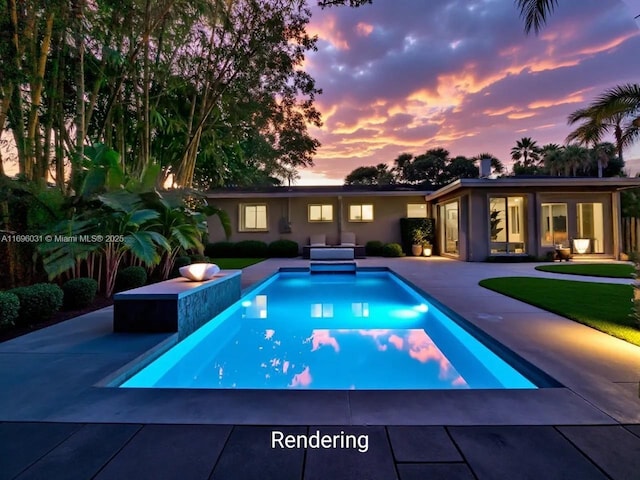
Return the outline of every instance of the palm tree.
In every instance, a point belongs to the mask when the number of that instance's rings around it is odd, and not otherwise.
[[[584,123],[568,135],[566,139],[567,143],[574,141],[579,145],[587,147],[591,146],[594,148],[601,142],[603,133],[604,133],[601,125],[595,117],[587,117],[590,119],[585,123]],[[598,155],[596,156],[598,167],[598,178],[602,177],[604,167],[602,157]]]
[[[524,137],[516,142],[516,146],[511,149],[511,155],[512,159],[518,161],[522,158],[524,167],[529,167],[534,166],[540,160],[540,150],[536,142],[529,137]]]
[[[541,150],[542,159],[545,169],[548,170],[549,174],[553,176],[557,176],[563,173],[565,165],[564,158],[564,151],[563,147],[557,144],[547,144],[542,147]]]
[[[590,157],[590,153],[588,149],[576,144],[570,144],[564,148],[563,154],[563,158],[565,170],[565,174],[567,177],[571,171],[573,177],[577,177],[577,172],[579,168],[584,168],[589,165]]]
[[[580,129],[570,135],[574,140],[588,133],[588,136],[595,138],[596,144],[605,133],[613,133],[618,157],[623,161],[623,149],[631,144],[638,135],[638,126],[633,124],[638,120],[633,112],[639,108],[628,104],[616,97],[611,97],[608,101],[600,104],[596,101],[586,108],[577,110],[568,117],[568,123],[572,124],[583,121]]]
[[[612,125],[608,128],[613,128],[618,154],[622,159],[622,148],[627,147],[635,141],[640,134],[640,84],[629,84],[619,85],[606,91],[592,103],[590,107],[595,111],[597,116],[603,121],[608,121]]]
[[[551,14],[558,5],[558,0],[515,0],[520,11],[520,16],[525,20],[525,31],[528,35],[532,28],[536,34],[538,34],[547,21],[549,14]],[[639,15],[634,18],[640,17]]]

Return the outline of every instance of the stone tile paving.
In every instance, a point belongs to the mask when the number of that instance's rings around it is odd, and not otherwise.
[[[374,480],[453,479],[604,479],[623,480],[639,478],[640,426],[561,426],[384,427],[248,426],[25,423],[0,423],[0,479],[113,479],[248,480],[255,479],[302,480],[325,479],[335,480],[361,478]],[[312,434],[318,430],[323,434],[368,435],[368,450],[362,453],[356,448],[319,449],[315,448],[283,449],[271,447],[272,431],[279,431],[286,435]]]

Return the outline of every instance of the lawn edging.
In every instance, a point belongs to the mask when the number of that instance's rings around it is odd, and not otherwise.
[[[478,285],[488,289],[573,320],[638,346],[640,346],[640,330],[636,328],[632,315],[633,286],[629,285],[565,280],[531,277],[499,277],[481,280]],[[603,302],[603,297],[609,301]]]
[[[535,269],[539,271],[562,274],[572,275],[613,278],[620,278],[631,279],[634,272],[634,268],[632,264],[616,263],[603,263],[599,264],[595,263],[578,264],[553,265],[544,265],[536,266]]]

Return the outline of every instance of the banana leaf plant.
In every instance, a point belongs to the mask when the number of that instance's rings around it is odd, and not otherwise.
[[[104,257],[105,277],[105,293],[108,297],[112,295],[118,268],[124,255],[128,251],[143,264],[150,267],[159,264],[161,257],[160,252],[164,253],[171,248],[167,239],[160,233],[153,230],[154,222],[161,216],[158,211],[148,208],[144,208],[144,202],[140,195],[125,191],[108,192],[98,197],[105,207],[103,211],[108,215],[102,215],[99,221],[100,230],[104,232],[101,249]]]
[[[220,220],[227,236],[231,236],[231,224],[227,212],[207,204],[203,196],[197,192],[182,190],[174,190],[166,192],[150,192],[144,195],[147,205],[160,213],[152,228],[160,233],[168,240],[170,248],[164,252],[160,264],[160,272],[163,279],[167,279],[173,269],[176,257],[183,251],[195,250],[202,254],[204,249],[202,239],[207,230],[207,217],[216,215]]]

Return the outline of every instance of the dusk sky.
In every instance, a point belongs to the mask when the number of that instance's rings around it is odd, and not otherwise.
[[[525,35],[519,13],[512,0],[374,0],[373,4],[354,9],[343,7],[322,10],[315,8],[309,31],[319,36],[318,51],[308,55],[305,67],[323,91],[316,101],[325,125],[309,131],[323,143],[315,158],[315,167],[303,170],[298,184],[342,183],[345,176],[356,167],[384,162],[390,164],[401,153],[422,154],[429,148],[444,147],[454,156],[490,152],[510,166],[510,150],[521,137],[530,136],[541,145],[549,143],[563,144],[571,128],[566,121],[568,114],[586,105],[605,90],[617,84],[640,81],[640,30],[633,16],[640,14],[640,0],[563,0],[539,36]],[[633,174],[640,170],[640,141],[625,151],[627,170]]]

